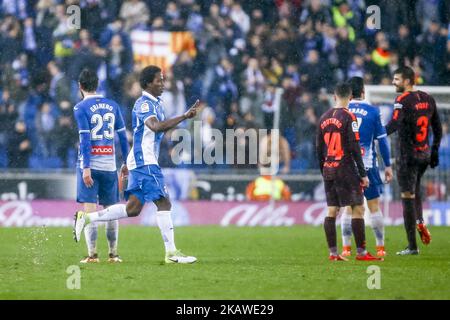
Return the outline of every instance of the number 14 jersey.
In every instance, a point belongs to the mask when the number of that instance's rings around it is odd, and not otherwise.
[[[324,113],[319,121],[319,126],[316,139],[316,151],[322,173],[325,180],[345,179],[351,175],[358,175],[361,177],[367,176],[362,158],[360,145],[357,118],[348,109],[342,108],[333,108]]]

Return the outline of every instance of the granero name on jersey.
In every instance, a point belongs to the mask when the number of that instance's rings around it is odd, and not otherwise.
[[[90,107],[91,112],[94,112],[99,109],[106,109],[110,111],[114,110],[112,109],[114,108],[110,105],[105,103],[98,103],[100,104],[95,104]]]
[[[356,114],[360,114],[364,116],[366,116],[368,114],[367,110],[365,110],[361,108],[352,108],[348,109],[353,113]]]

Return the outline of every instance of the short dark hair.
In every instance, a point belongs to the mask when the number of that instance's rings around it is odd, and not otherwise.
[[[348,82],[351,87],[352,93],[353,98],[361,98],[364,91],[364,81],[362,77],[360,77],[354,76],[356,77],[352,77]]]
[[[410,84],[413,85],[415,84],[415,74],[414,70],[410,67],[406,66],[401,66],[403,67],[400,67],[394,71],[394,76],[395,74],[399,74],[401,75],[403,80],[408,79],[410,80]]]
[[[142,89],[146,89],[147,85],[152,82],[155,78],[155,76],[163,70],[157,66],[152,65],[145,67],[141,72],[139,81]]]
[[[337,96],[341,98],[350,98],[352,94],[352,90],[350,85],[347,83],[343,82],[336,85],[334,92],[336,95]]]
[[[96,90],[98,86],[98,82],[99,80],[97,74],[93,70],[89,69],[85,69],[80,73],[79,78],[79,83],[81,87],[81,89],[88,92],[92,92]]]

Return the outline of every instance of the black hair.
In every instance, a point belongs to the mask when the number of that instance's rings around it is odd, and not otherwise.
[[[88,92],[93,92],[97,90],[99,80],[97,74],[92,70],[88,69],[84,69],[80,74],[79,77],[79,81],[81,89]]]
[[[403,80],[409,79],[410,80],[410,84],[413,85],[415,84],[415,74],[414,70],[410,67],[406,66],[401,66],[403,67],[400,67],[394,71],[394,76],[395,74],[399,74],[401,75]]]
[[[336,85],[334,92],[339,98],[350,98],[352,94],[352,90],[351,86],[347,83],[346,83],[343,82]]]
[[[364,91],[364,82],[363,78],[355,76],[356,77],[352,77],[348,82],[348,83],[351,87],[352,93],[353,98],[361,98]]]
[[[155,78],[155,76],[163,70],[157,66],[152,65],[145,67],[141,72],[139,81],[142,89],[146,89],[147,85],[152,82]]]

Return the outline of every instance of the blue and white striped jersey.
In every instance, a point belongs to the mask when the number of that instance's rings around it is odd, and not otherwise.
[[[82,168],[89,168],[97,170],[108,171],[116,171],[115,142],[114,144],[115,132],[120,132],[126,130],[120,108],[117,103],[100,95],[88,95],[73,108],[79,131],[79,134],[89,134],[90,139],[90,150],[85,154],[90,156],[90,160],[84,161],[81,150],[83,146],[80,145],[80,149],[78,157],[77,167]]]
[[[366,168],[378,167],[377,157],[374,140],[377,139],[381,139],[387,136],[385,128],[381,122],[381,117],[379,109],[369,104],[368,102],[360,100],[352,100],[349,105],[349,109],[357,118],[359,128],[360,140],[360,144],[363,154],[363,161]]]
[[[132,170],[147,165],[158,165],[158,161],[160,144],[164,134],[163,132],[155,133],[145,125],[145,121],[152,117],[156,117],[160,121],[164,121],[165,117],[161,99],[157,98],[144,90],[142,96],[135,102],[132,113],[133,139],[133,145],[127,159],[127,166],[129,170]]]

